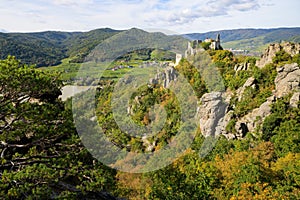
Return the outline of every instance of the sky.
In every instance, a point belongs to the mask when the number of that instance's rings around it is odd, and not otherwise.
[[[300,27],[299,16],[300,18],[300,0],[114,0],[12,0],[0,0],[0,32],[34,32],[50,30],[65,31],[87,31],[99,28],[110,28],[120,30],[128,29],[134,27],[146,30],[152,30],[173,33],[200,33],[219,30],[245,28],[266,28],[289,27]]]

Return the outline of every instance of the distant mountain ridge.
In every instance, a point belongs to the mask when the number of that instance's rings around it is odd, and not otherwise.
[[[222,46],[225,48],[242,49],[253,51],[259,51],[261,52],[263,47],[264,47],[270,43],[274,43],[282,41],[282,40],[294,42],[300,42],[300,27],[293,28],[283,28],[261,29],[241,29],[225,30],[215,31],[203,33],[195,33],[185,34],[184,36],[190,39],[194,39],[203,40],[207,38],[215,38],[218,33],[221,35]]]
[[[30,33],[0,33],[0,58],[3,59],[10,55],[15,56],[23,62],[29,64],[37,64],[37,66],[53,66],[59,64],[63,58],[74,57],[74,62],[81,62],[86,55],[98,44],[104,40],[121,31],[106,28],[104,29],[98,29],[86,32],[66,32],[50,31]]]
[[[106,39],[123,31],[107,28],[97,29],[86,32],[70,32],[50,31],[31,33],[4,33],[0,32],[0,59],[4,59],[9,55],[15,56],[23,62],[29,64],[37,64],[38,67],[43,66],[52,66],[60,64],[62,59],[70,57],[72,62],[82,62],[92,49]],[[215,31],[204,33],[196,33],[184,34],[183,36],[189,39],[199,39],[203,40],[207,38],[215,38],[219,32],[220,33],[223,48],[243,49],[257,52],[261,52],[266,45],[270,43],[280,42],[282,40],[294,42],[300,42],[300,27],[296,27],[294,28],[255,29],[240,29]]]
[[[284,34],[288,34],[287,37],[291,37],[295,35],[300,34],[300,28],[297,27],[293,28],[281,28],[261,29],[256,29],[252,28],[246,29],[240,29],[224,30],[214,31],[202,33],[189,33],[184,35],[193,39],[197,39],[214,38],[219,32],[222,36],[222,40],[225,42],[233,41],[236,40],[247,39],[256,37],[271,33],[276,34],[274,33],[279,33],[280,35]]]

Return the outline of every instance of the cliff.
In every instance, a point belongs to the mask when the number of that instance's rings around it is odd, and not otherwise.
[[[222,124],[218,133],[223,135],[229,139],[244,137],[247,133],[252,133],[254,134],[261,131],[264,120],[271,114],[272,105],[288,95],[291,95],[289,107],[296,107],[299,105],[300,95],[300,66],[296,63],[288,63],[284,64],[279,64],[276,68],[277,74],[274,81],[275,88],[272,90],[272,94],[256,108],[252,109],[242,116],[234,116],[233,109],[227,109],[222,118],[216,118],[212,112],[219,112],[220,98],[206,98],[209,96],[214,96],[213,93],[204,95],[201,100],[199,110],[201,110],[201,115],[199,121],[202,133],[205,136],[212,135],[211,130],[215,128],[217,124]],[[283,50],[292,56],[294,56],[300,52],[300,44],[294,44],[286,42],[287,43],[276,44],[272,44],[267,48],[265,53],[262,55],[261,60],[257,61],[256,64],[259,68],[263,68],[267,64],[272,63],[272,60],[278,51]],[[235,98],[237,103],[233,103],[230,107],[236,107],[238,103],[242,101],[244,92],[250,88],[254,91],[258,88],[257,83],[259,80],[252,76],[246,81],[244,85],[233,92],[229,91],[222,93],[223,99],[227,96],[226,102],[233,102]],[[214,121],[218,119],[218,123]],[[231,124],[232,128],[228,128]],[[204,114],[205,111],[209,114]]]
[[[272,63],[272,59],[275,57],[276,53],[282,50],[283,50],[290,55],[293,56],[300,53],[300,44],[298,43],[282,42],[284,43],[278,43],[269,45],[265,52],[261,57],[261,59],[256,62],[256,65],[260,68],[264,67],[267,64]]]

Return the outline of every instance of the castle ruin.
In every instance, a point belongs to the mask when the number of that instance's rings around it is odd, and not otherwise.
[[[210,49],[216,50],[220,50],[224,49],[221,47],[220,34],[217,34],[216,40],[214,40],[210,39],[211,45],[210,44]]]
[[[211,39],[208,38],[203,41],[201,40],[197,40],[189,41],[188,43],[188,47],[186,51],[185,52],[185,58],[186,58],[191,55],[194,55],[200,52],[205,51],[202,45],[203,42],[208,43],[210,43],[209,48],[209,49],[216,50],[221,50],[223,49],[221,45],[220,34],[217,34],[217,36],[215,40]],[[184,57],[180,54],[176,54],[176,61],[175,66],[179,64],[180,60]]]

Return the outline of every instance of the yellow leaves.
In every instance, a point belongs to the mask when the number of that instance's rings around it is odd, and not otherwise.
[[[194,77],[193,79],[192,77],[190,81],[189,81],[191,85],[194,85],[195,81]]]
[[[227,62],[231,62],[233,60],[233,56],[232,52],[231,52],[227,50],[219,50],[215,52],[215,55],[213,55],[213,61],[215,62],[220,61]]]
[[[273,191],[273,188],[267,183],[258,183],[260,182],[252,184],[250,183],[245,183],[241,184],[241,190],[239,191],[237,196],[233,196],[229,199],[232,200],[242,200],[246,199],[265,200],[275,200],[279,199],[280,195],[275,191]]]
[[[146,176],[135,174],[117,173],[118,189],[124,193],[129,199],[152,199],[156,197],[161,198],[171,197],[170,199],[180,196],[181,192],[179,188],[184,187],[182,194],[187,195],[183,192],[200,191],[205,190],[210,197],[223,200],[223,199],[240,200],[248,199],[267,200],[287,199],[299,195],[297,186],[300,179],[295,175],[299,174],[300,164],[300,153],[290,153],[283,157],[278,159],[277,162],[271,163],[275,160],[274,153],[274,145],[270,142],[262,142],[257,145],[244,151],[230,150],[228,154],[224,154],[216,155],[215,159],[211,161],[206,161],[199,159],[197,152],[190,148],[185,151],[177,160],[164,171],[157,172],[158,176],[154,173],[150,176]],[[286,177],[281,176],[282,174]]]
[[[139,190],[137,189],[142,189],[141,183],[141,179],[142,175],[141,174],[129,173],[122,172],[118,172],[117,176],[116,174],[116,178],[118,181],[119,187],[121,187],[125,185],[129,188]]]
[[[199,160],[197,160],[198,156],[191,148],[189,148],[184,152],[180,155],[180,156],[173,164],[175,168],[179,168],[177,169],[182,173],[188,173],[191,167],[195,167],[199,166]],[[187,165],[186,160],[189,160],[189,165]]]
[[[120,192],[120,196],[127,197],[134,200],[134,199],[139,200],[144,198],[142,197],[148,196],[151,192],[151,187],[150,187],[152,182],[150,179],[146,178],[141,174],[130,173],[118,172],[116,176],[116,178],[118,181],[117,185],[118,189]]]
[[[289,153],[284,157],[282,157],[277,160],[272,166],[272,169],[277,172],[283,172],[285,179],[285,180],[291,184],[300,185],[300,153]]]
[[[274,162],[272,168],[277,171],[282,170],[291,166],[298,166],[299,168],[299,173],[300,171],[300,153],[289,153],[284,157],[279,158],[275,163]]]
[[[217,189],[215,189],[215,193],[220,193],[214,196],[220,199],[225,198],[229,194],[233,195],[230,199],[238,200],[241,199],[273,199],[268,197],[273,196],[272,188],[268,187],[268,183],[259,181],[273,177],[273,173],[269,166],[274,156],[274,148],[272,142],[263,142],[256,146],[255,148],[240,152],[232,150],[222,158],[218,155],[215,157],[214,164],[216,168],[220,171],[221,179],[220,181],[222,186]],[[221,188],[226,188],[226,191],[222,191]]]
[[[150,122],[149,113],[146,113],[143,118],[142,124],[143,123],[144,125],[148,125]]]
[[[274,149],[274,144],[270,142],[263,142],[258,145],[258,146],[253,149],[253,154],[255,158],[256,156],[265,167],[269,167],[270,161],[274,158],[275,154]]]
[[[215,161],[216,168],[217,168],[222,172],[223,176],[227,177],[228,178],[232,178],[232,172],[239,172],[241,166],[245,164],[246,163],[249,156],[249,152],[234,152],[232,149],[229,154],[225,155],[223,159],[222,159],[218,156],[216,156]]]

